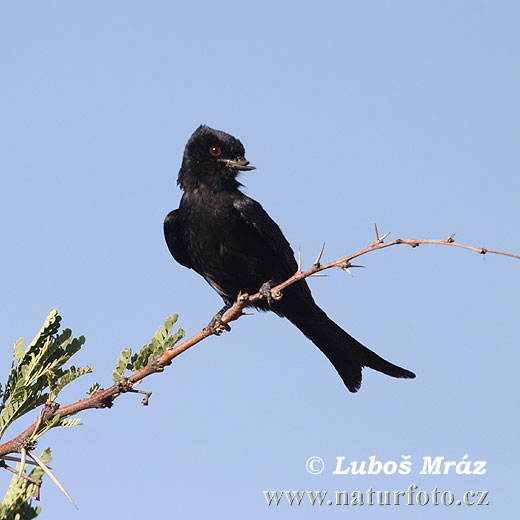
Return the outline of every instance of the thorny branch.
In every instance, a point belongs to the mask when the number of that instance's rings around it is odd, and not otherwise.
[[[154,373],[163,371],[165,366],[170,365],[173,359],[212,334],[207,328],[178,345],[165,351],[161,356],[150,359],[147,366],[125,378],[108,388],[100,390],[90,397],[51,411],[47,410],[45,419],[48,420],[57,415],[64,418],[92,408],[111,408],[114,399],[123,393],[135,391],[132,387]],[[414,248],[422,244],[442,245],[467,249],[478,253],[483,256],[489,253],[520,259],[519,255],[461,244],[454,241],[453,234],[445,239],[438,240],[416,239],[396,239],[385,244],[384,240],[389,234],[380,237],[376,226],[375,231],[376,236],[372,244],[352,254],[328,263],[319,264],[324,249],[323,245],[312,267],[304,272],[301,267],[301,254],[298,255],[298,271],[287,280],[271,289],[272,299],[281,299],[283,289],[296,282],[331,268],[338,267],[349,272],[349,267],[355,267],[351,264],[352,260],[368,253],[396,245],[406,244]],[[4,444],[0,445],[0,457],[4,457],[10,453],[21,453],[30,441],[31,437],[45,428],[45,422],[40,419],[20,434]],[[239,294],[236,304],[222,317],[222,322],[226,324],[236,320],[246,314],[243,309],[253,305],[265,296],[258,292],[252,295]],[[143,404],[147,404],[149,393],[139,391],[148,395],[144,400]]]

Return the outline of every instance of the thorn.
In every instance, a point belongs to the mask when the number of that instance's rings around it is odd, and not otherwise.
[[[29,451],[28,454],[40,467],[49,477],[65,495],[74,506],[77,510],[79,508],[75,503],[62,485],[49,469],[33,452]]]
[[[301,270],[301,251],[299,247],[298,250],[298,272],[301,272],[302,268]]]
[[[320,266],[320,262],[323,252],[324,252],[325,242],[324,242],[316,259],[312,267],[314,268],[312,269],[318,269]]]
[[[455,233],[452,233],[446,240],[447,243],[453,243],[454,241],[454,239]]]
[[[309,277],[328,277],[328,275],[326,274],[318,273],[314,273],[309,275],[311,276]]]
[[[346,271],[351,277],[355,277],[354,276],[350,270],[349,271],[349,267],[355,267],[351,265],[349,261],[347,261],[342,265],[340,266],[342,270]]]
[[[240,314],[246,316],[253,315],[255,314],[251,312],[250,312],[243,312]]]
[[[19,468],[17,476],[17,482],[19,481],[22,475],[25,465],[27,452],[25,447],[21,447],[21,456]]]
[[[483,248],[480,248],[482,249],[478,252],[481,254],[483,260],[485,260],[485,254],[487,253],[487,249]]]
[[[384,239],[389,236],[390,232],[386,233],[383,237],[379,237],[379,234],[378,229],[376,224],[374,224],[375,229],[375,233],[376,237],[374,243],[374,244],[379,243],[383,243]]]

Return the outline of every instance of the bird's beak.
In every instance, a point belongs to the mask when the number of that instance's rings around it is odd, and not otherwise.
[[[249,165],[249,161],[243,158],[237,159],[226,159],[222,158],[217,160],[224,164],[228,167],[236,170],[243,171],[247,171],[254,170],[256,167]]]

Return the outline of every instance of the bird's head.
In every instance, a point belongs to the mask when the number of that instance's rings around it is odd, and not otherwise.
[[[241,142],[229,134],[201,124],[192,135],[186,145],[181,168],[179,172],[178,183],[183,190],[192,189],[202,185],[219,189],[226,188],[235,188],[241,185],[236,180],[237,174],[241,171],[252,170],[256,168],[249,165],[249,161],[245,160],[245,150]]]

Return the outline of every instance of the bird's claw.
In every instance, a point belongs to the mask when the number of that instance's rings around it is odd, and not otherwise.
[[[258,291],[261,297],[265,300],[269,307],[271,307],[274,300],[273,296],[271,291],[273,286],[273,282],[271,280],[267,282],[266,282],[260,287],[259,291]]]
[[[223,332],[227,331],[231,331],[231,327],[226,323],[222,322],[222,313],[217,313],[211,320],[208,325],[203,330],[208,330],[210,333],[218,336],[222,334]]]

